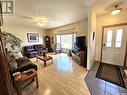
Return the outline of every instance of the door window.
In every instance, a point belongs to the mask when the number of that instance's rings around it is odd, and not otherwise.
[[[113,31],[112,30],[108,30],[107,33],[107,40],[106,47],[111,47],[112,45],[112,33]]]
[[[120,48],[122,43],[122,35],[123,29],[117,29],[116,32],[116,39],[115,46],[116,48]]]

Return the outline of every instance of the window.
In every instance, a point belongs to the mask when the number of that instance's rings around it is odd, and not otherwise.
[[[108,30],[107,33],[107,42],[106,47],[111,47],[112,45],[112,30]]]
[[[60,44],[61,40],[60,37],[61,39],[60,35],[56,35],[56,42]]]
[[[73,40],[75,44],[76,42],[76,33],[73,34]]]
[[[76,33],[74,33],[73,36],[73,48],[75,48],[76,40]]]
[[[122,39],[122,35],[123,29],[117,29],[116,34],[116,38],[115,47],[120,48],[121,47]]]
[[[72,34],[68,34],[66,35],[61,35],[61,42],[62,48],[68,49],[72,49],[73,41],[72,43],[73,38],[72,40]]]
[[[72,34],[68,34],[60,35],[56,35],[56,42],[61,44],[62,48],[67,49],[72,49],[73,47],[73,45],[76,40],[76,34],[74,33]]]

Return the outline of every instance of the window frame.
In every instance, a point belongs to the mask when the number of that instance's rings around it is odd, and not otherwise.
[[[61,43],[61,36],[63,35],[67,35],[72,34],[73,35],[72,38],[72,48],[70,49],[73,49],[74,47],[73,43],[74,45],[74,33],[75,35],[75,39],[76,41],[77,33],[75,32],[73,32],[71,33],[59,34],[55,34],[55,41],[57,44],[57,37],[56,39],[57,35],[60,35],[60,45]],[[69,49],[71,48],[61,48],[64,49]],[[61,47],[62,47],[62,46],[61,45]]]

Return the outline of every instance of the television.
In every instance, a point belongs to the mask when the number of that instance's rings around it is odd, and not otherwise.
[[[80,37],[76,37],[76,45],[81,51],[85,51],[86,47],[86,36],[78,36]]]

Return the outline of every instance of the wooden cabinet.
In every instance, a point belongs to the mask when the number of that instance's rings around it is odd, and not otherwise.
[[[72,52],[72,58],[74,61],[82,66],[86,67],[87,65],[87,51],[81,51],[77,52]]]

